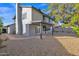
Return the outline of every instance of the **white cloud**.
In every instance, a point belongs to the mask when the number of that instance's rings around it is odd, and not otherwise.
[[[3,17],[3,21],[4,25],[12,24],[13,22],[12,18],[13,18],[15,14],[15,10],[14,12],[13,8],[5,7],[0,7],[0,16]]]
[[[3,13],[8,13],[13,11],[13,8],[7,7],[0,7],[0,14]]]
[[[0,7],[0,12],[3,13],[9,10],[9,8],[7,7]]]

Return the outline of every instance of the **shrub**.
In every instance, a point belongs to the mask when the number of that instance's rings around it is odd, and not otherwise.
[[[74,33],[75,32],[78,37],[79,37],[79,27],[75,26],[73,28]]]
[[[60,32],[58,30],[54,30],[54,32]]]
[[[1,46],[4,40],[3,41],[0,37],[0,46]]]
[[[5,41],[9,40],[9,38],[7,37],[4,38],[1,34],[0,36],[0,48],[4,46],[3,43]]]

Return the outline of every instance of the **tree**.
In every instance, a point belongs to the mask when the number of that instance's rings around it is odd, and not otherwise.
[[[73,31],[77,32],[75,33],[79,35],[79,3],[73,4],[74,3],[63,4],[65,3],[61,4],[56,4],[58,3],[54,4],[49,4],[48,10],[52,9],[52,13],[51,11],[50,16],[55,16],[55,21],[56,23],[61,20],[63,20],[63,24],[62,27],[73,27]]]
[[[3,25],[2,18],[0,16],[0,35],[2,33],[2,29]]]

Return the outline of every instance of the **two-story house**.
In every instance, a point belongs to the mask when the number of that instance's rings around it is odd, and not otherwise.
[[[50,30],[50,26],[51,28],[53,26],[52,22],[53,24],[53,19],[49,16],[46,14],[45,14],[40,10],[34,7],[20,6],[19,5],[18,3],[16,6],[17,7],[16,10],[16,15],[15,24],[16,30],[16,34],[23,34],[27,36],[40,34],[41,36],[44,31],[46,33],[47,30]],[[53,30],[51,33],[53,34]]]

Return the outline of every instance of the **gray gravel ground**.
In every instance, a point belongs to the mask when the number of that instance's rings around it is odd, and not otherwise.
[[[39,39],[38,35],[37,37],[32,37],[31,39],[31,37],[27,39],[27,38],[22,39],[24,38],[20,39],[22,38],[19,39],[18,37],[18,41],[16,38],[11,39],[13,38],[10,37],[10,40],[5,41],[4,44],[5,45],[7,46],[3,48],[0,48],[0,55],[14,56],[60,56],[69,55],[67,56],[71,55],[73,55],[69,53],[58,40],[59,39],[57,39],[53,36],[47,36],[43,37],[42,41],[41,39]],[[9,37],[11,35],[7,36]]]

